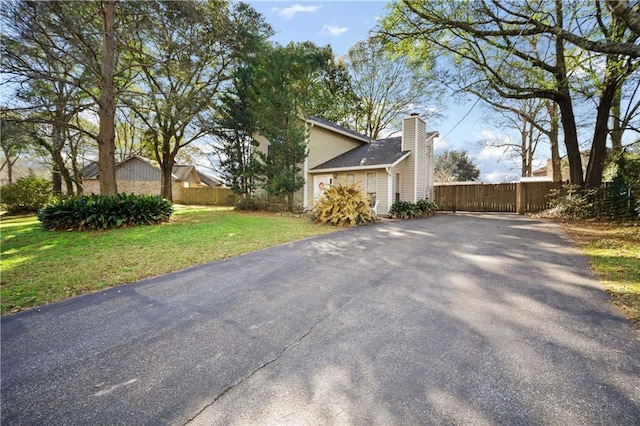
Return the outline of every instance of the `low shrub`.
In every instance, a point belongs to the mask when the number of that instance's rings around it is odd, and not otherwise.
[[[267,197],[259,196],[251,196],[253,197],[240,198],[235,204],[235,210],[258,211],[266,211],[269,205],[269,201]]]
[[[433,214],[437,211],[437,207],[435,203],[427,199],[422,199],[415,203],[407,201],[400,201],[393,204],[389,211],[389,217],[396,219],[412,219],[418,217],[428,216]]]
[[[551,190],[550,195],[550,209],[542,213],[541,216],[570,220],[606,219],[611,220],[631,220],[640,218],[640,212],[632,190],[625,182],[608,182],[597,188],[589,188],[585,189],[568,184],[559,190]]]
[[[312,213],[312,218],[315,222],[341,226],[357,225],[375,222],[376,218],[371,208],[370,198],[359,188],[358,183],[341,185],[341,184],[334,185],[325,190],[322,196],[314,203],[314,207]]]
[[[74,197],[59,201],[44,208],[38,214],[38,218],[44,228],[48,230],[103,230],[113,228],[155,224],[168,221],[173,213],[173,207],[171,202],[160,196],[126,194],[122,193],[115,196],[94,195]]]
[[[432,201],[428,199],[420,199],[416,204],[416,206],[423,216],[427,216],[430,215],[435,214],[438,208],[436,204]]]
[[[6,207],[8,214],[21,214],[34,213],[46,205],[56,200],[56,196],[54,195],[52,183],[48,180],[33,176],[28,176],[19,179],[15,182],[1,187],[0,191],[2,198],[2,204]]]

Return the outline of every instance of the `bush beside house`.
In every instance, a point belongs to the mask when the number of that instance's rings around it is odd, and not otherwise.
[[[3,205],[9,214],[23,214],[34,213],[49,203],[55,201],[56,197],[53,192],[53,186],[51,181],[33,176],[28,176],[19,179],[15,182],[11,184],[5,185],[0,188],[1,200]]]

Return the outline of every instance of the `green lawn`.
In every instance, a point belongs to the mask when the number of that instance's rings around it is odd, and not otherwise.
[[[226,208],[178,207],[170,223],[152,226],[118,229],[102,232],[50,232],[42,230],[35,216],[10,218],[3,218],[0,224],[1,241],[0,260],[1,280],[0,291],[2,315],[80,294],[177,270],[190,266],[221,259],[336,230],[332,227],[312,224],[308,218],[265,213],[242,213]]]
[[[640,224],[607,224],[592,222],[570,222],[562,224],[582,249],[589,260],[590,265],[599,276],[603,285],[612,298],[612,302],[635,324],[637,329],[640,330]]]

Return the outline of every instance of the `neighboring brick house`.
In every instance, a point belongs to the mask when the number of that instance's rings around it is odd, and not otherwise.
[[[386,216],[392,203],[400,200],[413,202],[433,196],[433,172],[434,168],[433,149],[433,140],[440,135],[436,132],[427,132],[425,122],[415,114],[403,120],[402,136],[375,140],[318,117],[306,118],[308,155],[302,166],[302,172],[305,177],[305,185],[296,195],[296,201],[304,208],[312,208],[314,200],[320,196],[323,187],[337,183],[352,182],[359,182],[361,186],[372,198],[372,203],[378,202],[377,212]],[[260,142],[259,151],[268,152],[269,142],[264,138],[259,136],[255,138]]]
[[[161,191],[161,170],[155,163],[144,157],[137,155],[132,155],[116,165],[116,176],[118,192],[140,194],[159,195]],[[175,165],[172,170],[173,180],[172,192],[177,199],[183,188],[222,186],[221,182],[200,172],[193,165]],[[87,194],[100,192],[98,177],[99,172],[97,163],[93,162],[83,169],[83,191]]]

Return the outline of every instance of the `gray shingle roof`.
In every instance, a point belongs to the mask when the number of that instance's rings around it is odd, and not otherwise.
[[[411,151],[401,151],[401,136],[392,138],[377,140],[373,140],[368,144],[364,144],[311,169],[312,171],[317,170],[347,168],[354,168],[391,165],[409,153]]]
[[[99,173],[99,166],[97,162],[93,161],[86,166],[82,169],[82,178],[85,179],[96,179]]]

